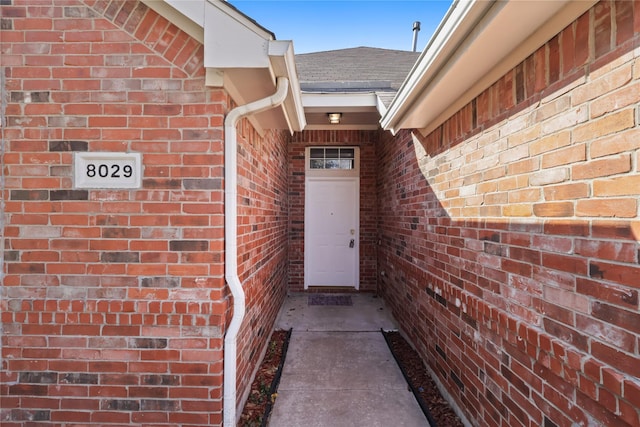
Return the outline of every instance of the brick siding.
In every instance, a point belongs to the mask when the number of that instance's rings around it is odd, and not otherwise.
[[[221,425],[223,334],[230,315],[230,298],[224,282],[223,151],[223,119],[231,104],[225,91],[204,87],[203,49],[200,44],[139,1],[14,0],[2,2],[2,58],[6,125],[3,129],[4,274],[1,292],[2,349],[0,423],[5,426],[30,424]],[[239,397],[243,394],[269,334],[286,288],[287,227],[286,150],[282,134],[271,132],[260,138],[243,121],[241,133],[240,274],[247,287],[247,321],[240,334]],[[73,189],[73,154],[77,152],[141,152],[144,174],[141,189],[125,190]]]
[[[264,137],[260,137],[245,119],[238,133],[240,145],[238,152],[238,170],[240,176],[238,192],[238,273],[244,289],[246,301],[246,317],[238,339],[238,395],[248,391],[254,369],[262,358],[264,349],[287,291],[288,229],[288,199],[287,134],[277,131],[269,131]]]
[[[246,120],[239,125],[239,272],[247,297],[247,317],[239,336],[238,395],[241,402],[286,292],[304,290],[304,147],[311,145],[352,145],[361,147],[360,290],[382,292],[411,340],[474,425],[499,426],[640,425],[639,316],[640,251],[639,194],[640,8],[637,2],[602,1],[429,135],[401,132],[397,137],[372,131],[304,131],[291,137],[273,130],[259,136]],[[89,424],[220,425],[222,418],[222,339],[230,314],[230,297],[224,283],[223,119],[232,104],[224,90],[205,88],[201,45],[138,1],[56,0],[4,0],[0,20],[5,109],[3,135],[3,285],[1,289],[2,357],[0,389],[2,425],[51,424]],[[145,174],[141,190],[73,189],[73,152],[141,152]]]
[[[427,136],[403,132],[395,138],[385,135],[377,146],[380,225],[379,272],[380,287],[403,329],[473,425],[546,426],[600,425],[619,426],[640,424],[639,344],[640,224],[638,219],[640,187],[640,58],[640,3],[601,1]]]

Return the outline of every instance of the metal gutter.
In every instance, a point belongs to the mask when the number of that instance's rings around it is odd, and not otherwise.
[[[449,9],[399,90],[396,96],[387,109],[386,114],[381,118],[380,123],[383,129],[391,130],[395,135],[397,126],[403,117],[411,111],[411,107],[418,95],[418,90],[430,82],[434,74],[444,66],[467,34],[484,14],[491,4],[490,2],[484,2],[478,3],[474,1],[465,2],[455,1]]]

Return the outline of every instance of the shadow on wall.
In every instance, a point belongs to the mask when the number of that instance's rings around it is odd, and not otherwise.
[[[640,366],[637,362],[640,333],[638,286],[640,282],[640,224],[638,217],[639,152],[636,104],[594,117],[570,101],[589,96],[586,75],[577,73],[561,85],[554,85],[538,97],[478,127],[477,119],[465,121],[460,113],[426,138],[406,132],[378,144],[379,168],[378,186],[380,220],[379,287],[408,336],[469,418],[480,423],[503,419],[509,423],[529,419],[541,425],[565,425],[572,422],[634,425],[638,419]],[[467,107],[467,117],[475,117],[480,97]],[[570,100],[565,86],[578,86],[573,92]]]

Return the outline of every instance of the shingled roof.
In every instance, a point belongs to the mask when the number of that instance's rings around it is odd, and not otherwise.
[[[367,91],[389,91],[394,92],[398,90],[421,53],[415,52],[366,47],[352,48],[296,55],[295,59],[302,91],[348,92]]]
[[[415,52],[366,47],[352,48],[295,55],[295,60],[308,129],[378,129],[380,117],[391,103],[421,53]],[[330,124],[327,117],[329,113],[341,113],[340,125]]]

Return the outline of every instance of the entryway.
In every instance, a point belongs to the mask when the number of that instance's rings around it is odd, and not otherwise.
[[[380,331],[396,329],[397,325],[382,299],[370,294],[354,294],[348,296],[353,305],[314,305],[309,303],[313,295],[294,295],[287,297],[276,324],[276,329],[293,329],[279,387],[270,422],[271,426],[338,427],[393,426],[422,427],[429,424],[407,384]]]
[[[359,215],[360,203],[359,156],[358,149],[354,147],[308,147],[306,153],[305,206],[305,289],[312,287],[324,287],[359,288]]]

